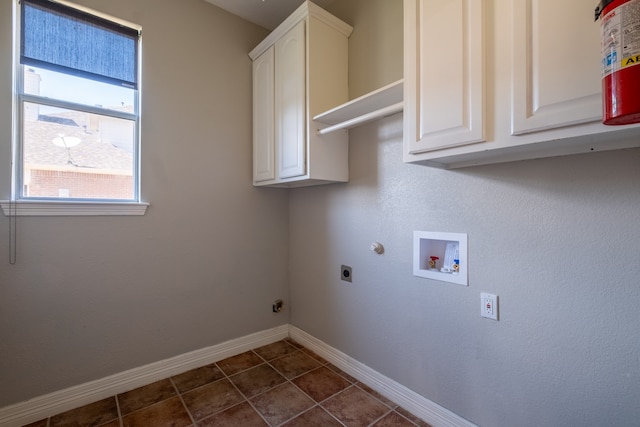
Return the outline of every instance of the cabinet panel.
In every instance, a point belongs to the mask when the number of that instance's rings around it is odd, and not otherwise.
[[[478,0],[405,0],[405,141],[410,154],[479,142],[484,140],[485,79],[484,12],[483,2]]]
[[[585,7],[584,0],[512,0],[513,10],[513,55],[512,134],[522,134],[601,120],[600,55],[600,32],[598,23],[593,22],[593,8]]]
[[[584,0],[471,0],[467,3],[461,0],[444,1],[441,10],[437,2],[430,0],[405,0],[405,132],[404,161],[453,168],[518,160],[636,147],[640,144],[640,125],[605,126],[601,123],[600,32],[599,23],[593,22],[592,7],[585,7]],[[457,80],[474,75],[474,57],[464,53],[465,43],[472,47],[478,40],[467,41],[470,33],[479,40],[484,32],[486,39],[486,73],[487,102],[477,109],[473,107],[465,111],[484,110],[487,127],[482,144],[433,143],[433,137],[424,131],[443,123],[447,129],[441,132],[450,137],[462,111],[459,104],[460,93],[475,94],[478,86],[471,81],[466,87]],[[452,61],[450,55],[443,60],[432,55],[444,55],[463,43],[460,67],[468,67],[469,72],[459,73],[452,71],[450,76],[430,69]],[[450,22],[451,31],[464,34],[461,40],[449,36],[444,21]],[[458,101],[434,100],[430,92],[439,98],[450,92]],[[438,119],[432,123],[425,115],[434,101],[442,110],[432,107],[430,115]],[[471,11],[479,8],[487,15],[481,21]],[[442,79],[440,88],[431,88],[433,78]],[[472,30],[484,21],[484,31]],[[455,84],[462,88],[462,92],[448,89]]]
[[[283,178],[289,178],[306,174],[305,134],[306,130],[305,105],[305,22],[302,21],[275,43],[276,62],[275,67],[276,134],[278,141],[278,177]]]
[[[254,118],[253,137],[253,173],[255,182],[261,182],[275,179],[275,147],[274,102],[274,48],[271,47],[253,62],[253,114]]]
[[[248,54],[254,63],[254,185],[287,188],[325,184],[348,181],[348,132],[337,132],[327,135],[318,135],[317,128],[322,124],[317,124],[310,118],[313,111],[322,110],[342,103],[348,99],[348,38],[353,28],[310,1],[305,1],[272,32]]]

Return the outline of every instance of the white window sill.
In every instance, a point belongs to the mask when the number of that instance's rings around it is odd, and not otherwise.
[[[149,204],[147,203],[125,202],[80,202],[48,201],[12,201],[2,200],[0,204],[5,216],[129,216],[133,215],[137,216],[144,215]]]

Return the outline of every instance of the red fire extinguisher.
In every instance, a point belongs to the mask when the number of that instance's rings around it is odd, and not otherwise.
[[[595,20],[600,19],[601,31],[602,73],[603,119],[604,125],[622,125],[640,123],[640,0],[602,0],[598,5],[595,11]]]

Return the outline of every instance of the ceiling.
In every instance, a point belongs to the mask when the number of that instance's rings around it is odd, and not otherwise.
[[[301,4],[305,1],[303,0],[204,0],[210,3],[267,29],[272,30],[278,25]],[[325,7],[334,2],[336,0],[314,0],[314,3],[321,7]]]

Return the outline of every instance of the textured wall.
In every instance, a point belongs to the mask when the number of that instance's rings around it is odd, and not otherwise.
[[[640,335],[637,328],[640,323],[640,227],[638,223],[640,204],[640,153],[639,149],[527,161],[449,171],[402,163],[402,114],[350,130],[350,183],[290,191],[290,278],[293,324],[457,414],[483,426],[636,426],[640,417]],[[412,276],[412,232],[416,230],[469,233],[469,288]],[[353,1],[332,5],[332,11],[355,26],[349,52],[372,49],[361,44],[377,38],[398,40],[397,13],[388,14],[390,21],[379,27],[354,24],[375,16],[391,4],[401,9],[401,1]],[[400,77],[377,60],[401,61],[401,49],[381,46],[379,54],[360,56],[361,63],[351,69],[351,88],[367,81],[369,91]],[[480,292],[498,293],[500,300],[500,322],[480,318]],[[340,282],[340,264],[353,266],[353,283]],[[368,249],[376,239],[386,246],[381,257]],[[370,70],[377,77],[359,75]],[[377,36],[366,31],[382,31]]]
[[[445,171],[401,163],[401,114],[350,131],[350,183],[286,191],[250,188],[250,66],[246,54],[265,34],[198,0],[86,1],[82,3],[143,25],[145,38],[143,120],[143,195],[152,205],[144,218],[18,218],[18,265],[8,266],[8,219],[0,218],[0,406],[94,379],[287,322],[269,312],[272,299],[286,294],[287,264],[290,260],[291,323],[465,418],[484,426],[635,425],[640,417],[640,345],[639,226],[640,149]],[[469,288],[412,277],[411,231],[418,229],[469,233]],[[0,60],[0,199],[9,196],[10,64]],[[376,77],[351,77],[365,84],[352,83],[352,97],[397,79],[400,49],[365,56],[352,69],[365,71],[372,56],[385,58],[397,67],[375,69]],[[352,25],[366,14],[380,15],[381,2],[354,0],[332,5]],[[499,294],[501,321],[493,322],[479,317],[479,295],[483,290]],[[10,0],[0,0],[0,57],[10,56]],[[341,263],[353,266],[353,284],[338,280]],[[381,257],[368,250],[372,241],[380,240],[387,250]],[[386,22],[380,31],[401,31],[401,22]]]
[[[142,195],[151,205],[144,217],[18,217],[17,265],[9,265],[9,220],[0,214],[0,407],[289,322],[288,313],[273,315],[270,305],[275,298],[287,298],[288,193],[255,189],[251,186],[251,63],[247,54],[268,32],[236,18],[200,0],[118,0],[114,1],[82,0],[82,4],[143,26],[142,145]],[[8,199],[10,191],[11,79],[11,0],[0,0],[0,129],[0,199]]]
[[[640,149],[539,160],[448,171],[401,163],[401,115],[350,131],[350,184],[292,190],[290,215],[292,324],[454,412],[482,426],[636,425],[640,415],[640,333],[640,285],[638,210],[640,206]],[[469,233],[469,288],[412,276],[412,230]],[[500,322],[480,318],[480,295],[485,290],[500,297]],[[340,264],[353,266],[353,284],[340,281]],[[368,249],[376,239],[386,246],[381,257]]]

